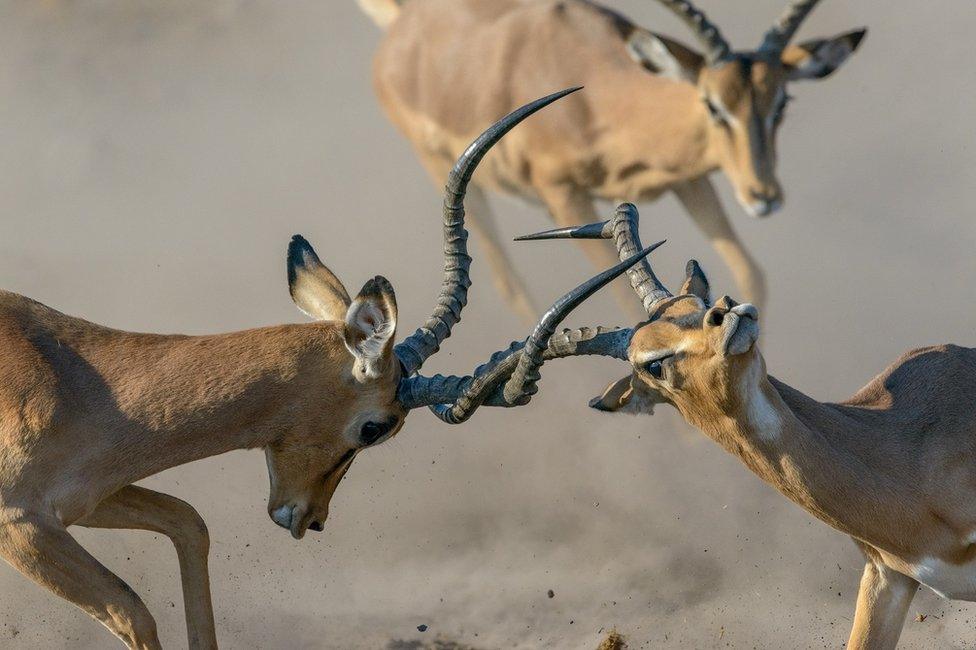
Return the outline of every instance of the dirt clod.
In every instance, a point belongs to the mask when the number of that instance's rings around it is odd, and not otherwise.
[[[596,650],[627,650],[627,645],[624,637],[614,629],[612,629],[600,644]]]

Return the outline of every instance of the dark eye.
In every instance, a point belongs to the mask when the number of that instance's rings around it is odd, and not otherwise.
[[[712,100],[706,97],[704,101],[711,117],[713,120],[722,125],[727,125],[727,121],[722,111],[714,104]]]
[[[360,435],[361,443],[367,446],[371,445],[381,438],[393,427],[388,423],[380,423],[369,421],[362,425]]]
[[[663,378],[663,365],[661,360],[656,360],[648,363],[645,367],[646,371],[653,377],[659,380]]]

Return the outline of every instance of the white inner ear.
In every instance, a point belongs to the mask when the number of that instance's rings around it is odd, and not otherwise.
[[[356,299],[347,311],[346,322],[347,326],[358,334],[353,345],[347,337],[347,348],[357,359],[360,371],[365,378],[374,379],[379,377],[380,371],[377,362],[381,359],[386,345],[394,334],[396,327],[395,319],[389,318],[382,308],[372,301]]]
[[[649,66],[655,73],[668,78],[696,83],[697,71],[688,70],[672,54],[661,40],[649,32],[638,29],[629,37],[626,44],[628,52],[633,59],[642,65]]]

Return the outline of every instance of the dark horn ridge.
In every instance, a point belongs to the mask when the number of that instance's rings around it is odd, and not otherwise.
[[[579,226],[556,229],[519,237],[515,241],[580,238],[585,239],[613,239],[620,259],[625,259],[640,250],[642,246],[639,235],[639,214],[634,204],[624,203],[617,207],[613,218],[607,221]],[[661,301],[670,298],[672,294],[656,276],[650,263],[645,259],[634,265],[627,271],[630,282],[646,311],[650,316]]]
[[[445,244],[444,279],[433,312],[422,327],[394,347],[406,375],[411,375],[420,369],[425,361],[438,350],[443,340],[450,336],[452,327],[460,321],[461,312],[467,301],[467,292],[470,285],[469,270],[471,259],[467,251],[467,232],[464,227],[464,208],[463,201],[468,183],[482,158],[506,133],[532,114],[563,97],[581,89],[577,87],[561,91],[527,104],[504,117],[481,134],[458,159],[450,174],[445,188],[444,211],[444,236]]]
[[[524,349],[525,341],[515,341],[506,349],[493,354],[490,360],[476,369],[473,375],[463,376],[451,376],[435,375],[431,377],[415,376],[401,382],[397,400],[407,409],[431,406],[434,413],[446,423],[457,424],[466,421],[478,406],[511,407],[521,405],[506,402],[503,396],[503,383],[516,368],[520,352]],[[574,329],[565,329],[551,338],[543,356],[545,361],[575,356],[605,356],[627,361],[627,350],[633,331],[629,328],[582,327]],[[487,390],[486,382],[481,382],[480,390],[488,391],[488,396],[475,405],[476,400],[461,398],[466,393],[474,394],[480,387],[473,387],[476,377],[490,375],[495,378],[491,381],[492,390]]]
[[[820,0],[797,0],[789,5],[766,33],[762,43],[759,48],[760,52],[773,56],[779,56],[789,43],[811,11],[815,8]]]
[[[430,404],[433,412],[446,423],[457,424],[466,421],[481,406],[490,401],[493,406],[517,406],[527,403],[537,389],[538,370],[547,359],[547,354],[552,344],[552,358],[577,354],[598,354],[625,359],[631,330],[617,330],[609,333],[600,329],[567,330],[553,343],[554,330],[564,318],[584,301],[662,244],[663,240],[590,279],[563,296],[553,304],[524,343],[514,343],[507,350],[496,353],[470,377],[409,377],[402,379],[398,391],[398,399],[407,409]],[[504,383],[501,395],[496,394]]]
[[[677,16],[692,32],[704,47],[704,53],[707,63],[711,65],[728,57],[731,52],[731,47],[726,39],[721,34],[717,26],[709,21],[706,15],[689,0],[657,0],[662,4],[674,12]]]
[[[506,383],[503,396],[508,403],[515,403],[529,397],[537,391],[536,383],[540,379],[539,370],[545,361],[544,352],[556,328],[565,317],[589,297],[644,258],[665,242],[661,241],[644,249],[613,267],[597,275],[557,300],[546,313],[527,340],[516,369]]]

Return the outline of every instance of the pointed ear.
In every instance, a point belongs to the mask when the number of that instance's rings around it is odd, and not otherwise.
[[[365,284],[360,292],[349,307],[345,317],[345,340],[346,346],[356,359],[354,373],[360,382],[381,377],[391,356],[397,321],[397,309],[394,291],[389,282],[381,276],[377,276]]]
[[[825,78],[838,69],[858,47],[866,34],[867,29],[859,29],[828,39],[817,39],[787,47],[782,56],[782,60],[787,69],[791,81]]]
[[[690,259],[686,266],[686,279],[680,289],[679,295],[686,294],[694,295],[700,298],[707,306],[711,305],[710,288],[708,280],[697,261]]]
[[[303,313],[316,320],[343,320],[350,303],[349,295],[340,281],[320,260],[309,242],[299,235],[295,235],[288,246],[287,265],[289,290],[294,302]]]
[[[589,402],[589,406],[597,410],[608,412],[621,412],[633,414],[653,414],[653,408],[655,404],[667,402],[655,391],[647,389],[642,390],[634,387],[634,383],[640,381],[631,374],[611,383],[600,396],[594,398]]]
[[[626,47],[631,57],[651,72],[671,79],[686,81],[696,85],[700,70],[704,64],[704,58],[699,54],[675,41],[640,28],[635,28],[626,40]]]

